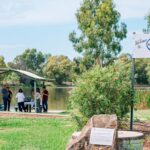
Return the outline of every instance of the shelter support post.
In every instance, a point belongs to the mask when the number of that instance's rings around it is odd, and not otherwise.
[[[132,73],[131,82],[132,89],[132,93],[131,106],[130,119],[130,129],[132,132],[133,128],[133,116],[134,102],[134,93],[135,95],[134,87],[135,79],[134,79],[135,65],[135,58],[132,58],[132,71],[131,69]]]
[[[37,114],[37,103],[36,100],[37,102],[36,97],[36,80],[34,80],[34,95],[35,107],[35,111]]]

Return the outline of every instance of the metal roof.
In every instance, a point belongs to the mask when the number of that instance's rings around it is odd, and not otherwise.
[[[14,69],[10,68],[0,68],[0,74],[11,72],[14,72],[22,76],[24,76],[31,79],[35,80],[46,81],[50,81],[48,82],[56,81],[53,79],[48,79],[37,75],[33,73],[27,71]]]

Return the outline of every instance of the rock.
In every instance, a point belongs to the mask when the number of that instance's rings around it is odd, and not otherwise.
[[[81,133],[82,132],[74,132],[72,135],[72,139],[75,139],[79,137]]]
[[[116,145],[117,129],[117,119],[116,115],[95,115],[90,119],[86,125],[82,130],[81,133],[74,133],[71,140],[66,149],[67,150],[114,150],[116,149]],[[93,145],[89,143],[91,131],[91,127],[92,129],[93,127],[100,128],[106,128],[115,129],[115,132],[113,140],[113,145],[111,146],[109,146]]]

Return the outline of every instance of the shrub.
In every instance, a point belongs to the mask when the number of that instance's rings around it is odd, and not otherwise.
[[[95,67],[91,70],[85,73],[77,80],[76,87],[72,91],[70,95],[70,104],[73,111],[73,117],[76,121],[78,124],[78,126],[82,127],[87,120],[91,117],[96,114],[115,114],[120,118],[124,117],[127,112],[129,111],[129,107],[131,100],[132,96],[131,87],[130,75],[129,74],[123,66],[119,67],[118,65],[114,65],[108,67],[100,68],[97,66]]]

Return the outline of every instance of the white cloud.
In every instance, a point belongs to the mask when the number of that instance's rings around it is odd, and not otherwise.
[[[150,10],[150,0],[114,0],[114,1],[116,5],[117,10],[121,13],[122,18],[126,19],[133,18],[144,18]]]
[[[84,0],[0,0],[0,25],[19,25],[21,24],[26,25],[39,24],[37,25],[44,24],[58,24],[73,23],[76,21],[75,16],[76,10],[80,7],[80,3]],[[144,18],[144,17],[148,12],[150,8],[150,0],[114,0],[116,4],[118,10],[121,14],[123,19],[132,18]]]
[[[75,22],[75,13],[77,9],[80,5],[80,1],[82,0],[4,0],[0,0],[0,25],[7,25],[26,24],[49,24],[53,24],[70,23]]]

